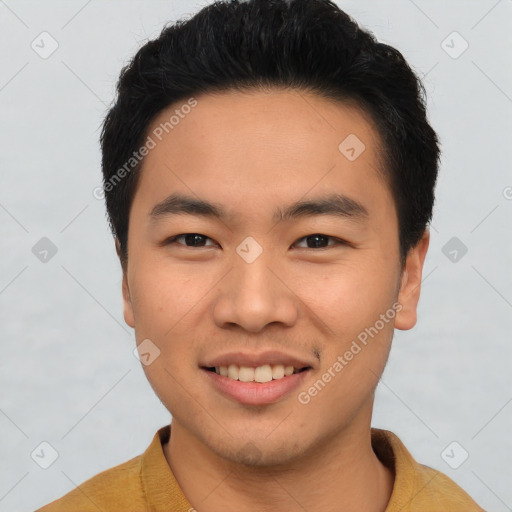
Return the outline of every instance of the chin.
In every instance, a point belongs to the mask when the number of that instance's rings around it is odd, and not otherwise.
[[[286,465],[300,457],[304,453],[303,443],[295,443],[285,444],[281,439],[274,439],[275,443],[270,443],[264,438],[259,441],[243,440],[237,442],[237,446],[225,446],[220,449],[211,447],[219,456],[235,464],[240,464],[256,468],[266,468]],[[288,440],[294,436],[287,436]]]

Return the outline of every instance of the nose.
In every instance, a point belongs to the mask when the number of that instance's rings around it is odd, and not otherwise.
[[[290,328],[297,321],[299,310],[299,299],[293,291],[293,286],[283,270],[282,265],[278,265],[270,251],[264,251],[256,260],[249,263],[237,255],[234,259],[234,267],[219,284],[220,292],[215,303],[213,312],[216,325],[222,328],[232,325],[237,325],[247,331],[258,333],[269,324],[278,323]]]

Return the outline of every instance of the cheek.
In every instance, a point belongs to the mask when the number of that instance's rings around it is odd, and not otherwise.
[[[301,272],[294,281],[298,285],[293,289],[301,299],[323,324],[326,334],[345,341],[348,336],[354,336],[362,329],[374,323],[394,302],[396,286],[394,280],[394,272],[375,261],[366,261],[362,258],[356,262],[343,262],[329,266],[328,270],[312,266],[306,271]]]
[[[194,359],[191,355],[195,349],[194,344],[194,331],[198,313],[204,293],[205,279],[194,277],[177,266],[148,259],[144,264],[139,259],[137,273],[132,285],[134,292],[133,305],[136,329],[136,338],[140,344],[141,340],[150,339],[158,348],[158,355],[151,364],[142,366],[147,378],[156,394],[169,410],[181,410],[194,393],[194,386],[190,384],[190,377],[197,369],[194,365]]]
[[[377,299],[374,294],[361,307],[357,302],[339,298],[341,305],[337,319],[331,323],[330,328],[336,333],[332,342],[327,341],[322,352],[321,367],[316,379],[310,383],[310,387],[302,390],[302,403],[308,402],[305,406],[308,417],[318,419],[317,427],[322,429],[325,424],[339,426],[340,421],[348,422],[359,410],[363,406],[368,408],[368,414],[371,410],[373,393],[387,361],[393,334],[393,320],[395,311],[387,301]],[[383,313],[385,320],[380,319]]]
[[[139,263],[137,274],[131,285],[133,306],[137,329],[145,336],[150,337],[150,333],[161,338],[169,329],[173,331],[183,329],[180,324],[187,324],[187,313],[192,311],[200,302],[209,286],[212,286],[213,282],[209,284],[209,274],[202,271],[201,276],[191,275],[190,269],[177,265],[163,264],[152,260],[142,265]]]

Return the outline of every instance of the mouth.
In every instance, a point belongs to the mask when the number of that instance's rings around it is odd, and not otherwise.
[[[245,366],[239,366],[231,363],[229,366],[205,367],[201,367],[205,370],[229,379],[242,382],[254,382],[264,384],[276,380],[284,379],[292,375],[304,372],[312,368],[309,366],[301,367],[287,366],[280,364],[270,365],[272,364],[266,364],[255,367]]]
[[[262,365],[257,367],[241,366],[230,364],[229,366],[209,367],[201,367],[202,373],[206,378],[209,386],[226,398],[240,404],[252,406],[261,406],[271,404],[290,396],[294,390],[304,385],[304,381],[313,370],[312,366],[299,367],[279,365]]]

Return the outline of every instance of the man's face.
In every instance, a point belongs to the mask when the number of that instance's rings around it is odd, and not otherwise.
[[[135,329],[137,343],[145,342],[153,359],[157,347],[161,353],[144,369],[154,391],[173,416],[173,424],[218,455],[234,462],[283,463],[308,453],[339,432],[369,427],[374,390],[388,357],[394,326],[407,329],[415,325],[415,294],[404,294],[399,262],[398,222],[393,197],[379,170],[379,138],[366,117],[355,108],[298,91],[272,91],[197,96],[197,104],[159,141],[151,132],[171,117],[180,104],[161,112],[148,131],[157,144],[146,157],[130,213],[127,267],[123,278],[124,320]],[[252,367],[269,365],[280,376],[279,362],[308,370],[265,383],[238,381],[206,369],[220,359],[220,364]],[[174,193],[210,203],[225,211],[225,217],[172,212],[163,202]],[[304,207],[295,215],[278,216],[294,203],[316,201],[335,195],[344,197],[338,214],[313,212]],[[268,367],[255,373],[263,380],[268,379]],[[401,301],[402,313],[392,309],[397,300]],[[173,236],[192,233],[167,243]]]

